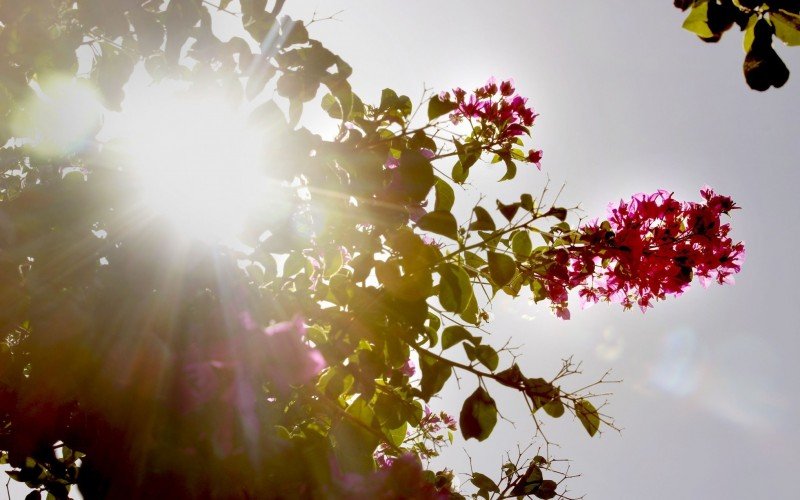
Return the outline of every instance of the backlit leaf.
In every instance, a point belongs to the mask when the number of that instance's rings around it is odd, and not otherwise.
[[[430,100],[428,106],[428,119],[432,121],[439,117],[452,111],[457,108],[457,104],[452,101],[444,101],[440,99],[438,95],[434,95]]]
[[[483,387],[478,387],[464,402],[460,414],[459,422],[462,434],[465,439],[475,438],[479,441],[483,441],[488,438],[496,424],[497,420],[497,410],[495,401]]]
[[[458,227],[456,219],[449,211],[441,210],[437,210],[424,215],[418,220],[417,225],[420,229],[445,236],[454,240],[458,240]]]
[[[598,431],[600,424],[600,418],[598,412],[592,403],[587,400],[583,399],[575,402],[575,409],[576,415],[590,436],[594,436]]]
[[[514,276],[516,269],[515,260],[507,255],[495,252],[488,252],[488,258],[489,272],[492,280],[497,287],[501,288],[510,282]]]

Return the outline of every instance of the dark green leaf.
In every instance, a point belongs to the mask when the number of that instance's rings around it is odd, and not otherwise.
[[[520,206],[527,211],[533,213],[535,208],[534,201],[532,195],[528,194],[522,194],[520,198]]]
[[[526,496],[533,493],[539,489],[543,481],[543,477],[541,469],[534,462],[529,466],[524,475],[519,478],[517,483],[510,493],[515,496]]]
[[[477,360],[491,371],[496,370],[499,363],[499,356],[495,349],[487,345],[480,345],[475,347],[475,356]]]
[[[437,210],[424,215],[417,221],[417,227],[423,230],[428,231],[445,236],[454,240],[458,240],[458,228],[456,219],[449,211],[441,210]]]
[[[509,222],[513,219],[521,205],[521,203],[517,202],[507,205],[497,200],[497,205],[498,209],[501,213]]]
[[[435,192],[435,203],[434,207],[435,211],[449,211],[452,209],[455,199],[455,195],[452,187],[445,181],[443,179],[437,178],[434,186]]]
[[[564,208],[558,207],[553,207],[544,215],[554,217],[561,221],[565,221],[567,216],[568,211]]]
[[[430,99],[428,106],[428,118],[430,122],[437,118],[454,110],[457,108],[457,103],[450,101],[442,101],[437,94]]]
[[[460,417],[459,421],[462,434],[465,439],[475,438],[481,442],[488,438],[497,422],[497,410],[495,402],[488,393],[482,387],[478,387],[475,392],[465,400],[460,413]]]
[[[492,280],[497,287],[501,288],[510,282],[514,276],[516,269],[515,260],[507,255],[495,252],[488,252],[488,258],[489,272]]]
[[[405,200],[417,203],[421,202],[427,197],[428,193],[435,183],[436,179],[434,174],[433,167],[429,160],[418,151],[414,150],[404,150],[401,154],[398,168],[392,171],[394,175],[394,181],[391,187],[392,191],[389,194],[397,199]]]
[[[494,231],[496,226],[490,214],[483,207],[477,206],[474,209],[475,220],[469,225],[469,230]]]
[[[424,353],[420,353],[419,360],[422,376],[420,384],[421,392],[420,397],[428,402],[432,396],[440,392],[451,375],[452,371],[451,366],[431,356]]]
[[[447,349],[462,341],[472,339],[472,335],[463,327],[456,325],[446,327],[442,334],[441,344],[443,350]]]
[[[437,269],[440,275],[439,294],[440,303],[447,311],[460,313],[469,307],[471,303],[475,302],[473,289],[468,274],[461,267],[448,263],[440,265]]]
[[[496,483],[491,479],[485,475],[480,473],[474,472],[470,480],[477,488],[491,492],[498,493],[500,492],[500,490]]]

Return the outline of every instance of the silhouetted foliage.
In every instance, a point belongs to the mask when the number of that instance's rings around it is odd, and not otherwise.
[[[678,202],[666,191],[637,195],[612,210],[607,221],[571,226],[566,208],[548,205],[543,194],[474,206],[466,218],[454,208],[472,171],[502,163],[502,180],[513,181],[518,168],[541,167],[542,152],[528,145],[536,114],[510,81],[491,81],[469,93],[459,88],[426,97],[416,109],[410,99],[385,88],[378,104],[367,104],[350,89],[351,66],[308,34],[307,24],[280,16],[283,1],[249,0],[213,4],[198,0],[33,0],[0,3],[0,163],[0,459],[11,466],[11,478],[60,499],[76,484],[84,498],[339,498],[460,498],[449,470],[426,470],[422,460],[435,456],[459,427],[464,438],[487,439],[498,420],[497,391],[512,391],[529,406],[534,421],[572,414],[591,437],[613,425],[592,390],[606,378],[574,392],[563,387],[576,368],[570,362],[550,379],[529,376],[484,330],[492,299],[499,293],[549,302],[555,314],[567,319],[570,290],[587,302],[606,301],[647,309],[656,301],[683,292],[695,276],[724,283],[738,271],[744,248],[730,239],[721,217],[736,208],[731,199],[704,188],[701,203]],[[146,185],[109,144],[94,141],[100,121],[83,123],[67,107],[47,121],[36,110],[60,105],[58,81],[94,88],[108,110],[124,109],[126,85],[140,63],[155,82],[180,81],[196,96],[223,94],[234,105],[251,103],[250,127],[259,132],[271,191],[239,236],[246,250],[194,240],[147,207]],[[497,480],[475,471],[470,477],[479,497],[563,496],[566,475],[548,455],[508,460]],[[777,16],[785,9],[754,23],[748,83],[780,85],[767,41]],[[428,407],[455,371],[471,375],[458,422],[447,412]],[[339,125],[336,137],[324,138],[301,126],[304,107],[320,96],[323,109]],[[693,12],[706,7],[711,39],[731,25],[718,9],[741,16],[722,5],[694,2]],[[211,27],[224,14],[241,20],[241,36],[220,40]],[[59,133],[77,131],[79,140],[66,143]]]

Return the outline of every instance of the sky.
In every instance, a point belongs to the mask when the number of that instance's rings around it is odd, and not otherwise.
[[[573,389],[596,380],[607,370],[624,382],[613,386],[607,409],[622,430],[590,439],[574,418],[545,419],[547,436],[560,445],[553,455],[572,460],[571,471],[582,475],[568,483],[572,494],[594,499],[709,499],[792,498],[797,491],[794,476],[800,445],[796,383],[800,380],[796,287],[800,280],[798,221],[798,118],[800,114],[800,51],[775,45],[793,74],[784,88],[760,94],[747,88],[742,75],[741,35],[735,27],[717,44],[706,44],[681,28],[684,15],[667,0],[545,1],[325,1],[287,2],[287,12],[300,19],[336,14],[336,20],[312,24],[310,33],[353,65],[353,89],[367,101],[378,101],[382,87],[391,87],[416,101],[423,89],[475,88],[491,76],[512,77],[540,114],[534,129],[534,144],[544,150],[543,173],[529,167],[512,183],[496,183],[503,173],[483,168],[472,184],[488,198],[516,199],[521,192],[539,193],[549,177],[553,191],[565,185],[559,201],[568,206],[580,203],[587,217],[604,216],[607,204],[643,191],[670,190],[680,199],[699,200],[699,189],[706,184],[731,197],[743,208],[732,215],[733,237],[746,241],[747,259],[735,286],[702,288],[697,282],[684,296],[660,303],[645,314],[606,304],[575,312],[567,323],[552,317],[546,306],[529,304],[527,298],[497,300],[494,304],[491,342],[499,347],[511,336],[525,374],[550,378],[566,356],[582,361],[583,375],[574,377]],[[468,453],[476,470],[497,474],[505,452],[530,443],[534,430],[516,395],[498,388],[493,393],[504,416],[516,425],[501,421],[490,439],[483,443],[457,441],[436,463],[463,472],[469,469]],[[463,377],[460,390],[452,380],[433,408],[457,414],[464,397],[475,389],[475,378]]]
[[[512,183],[496,183],[503,171],[474,167],[472,197],[484,192],[486,199],[516,200],[521,192],[539,193],[549,180],[552,193],[564,186],[558,202],[565,206],[580,205],[586,218],[604,216],[607,204],[641,191],[674,190],[678,199],[699,200],[699,189],[706,184],[731,197],[743,208],[732,215],[733,237],[746,242],[747,260],[735,286],[702,288],[698,283],[680,298],[659,303],[645,314],[602,304],[582,311],[575,306],[570,322],[553,318],[546,305],[532,305],[525,296],[513,300],[502,296],[493,304],[490,343],[499,347],[511,338],[524,374],[550,379],[567,356],[582,362],[582,374],[564,383],[565,390],[587,385],[611,368],[615,384],[606,410],[621,429],[590,438],[572,416],[544,420],[548,438],[561,446],[552,455],[571,460],[571,472],[582,474],[568,483],[572,495],[598,500],[792,498],[796,490],[794,475],[800,447],[800,431],[794,421],[800,414],[796,385],[800,378],[796,287],[800,280],[796,249],[800,246],[797,163],[800,156],[797,125],[800,114],[800,50],[776,47],[794,75],[782,89],[758,93],[747,88],[742,77],[741,33],[729,31],[719,44],[705,44],[680,27],[684,15],[669,0],[479,1],[290,0],[284,10],[299,20],[336,15],[309,27],[312,35],[353,65],[353,89],[367,102],[377,102],[384,86],[417,100],[423,89],[475,88],[489,77],[514,78],[518,89],[540,113],[533,134],[535,146],[544,150],[543,172],[527,166]],[[466,472],[471,462],[475,469],[496,476],[506,454],[531,443],[535,431],[518,395],[490,385],[504,418],[486,443],[457,441],[434,465]],[[475,389],[476,379],[464,376],[460,387],[452,380],[431,407],[458,415],[461,401]]]

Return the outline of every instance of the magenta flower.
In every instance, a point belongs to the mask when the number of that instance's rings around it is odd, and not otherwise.
[[[322,355],[319,351],[308,346],[302,338],[305,334],[305,326],[300,316],[296,316],[290,321],[278,323],[264,330],[265,336],[267,340],[264,367],[265,374],[278,391],[285,392],[292,386],[304,384],[315,378],[327,365]]]
[[[543,152],[541,150],[537,150],[531,149],[526,158],[527,162],[535,164],[538,170],[541,170],[541,160],[543,156]]]
[[[729,197],[717,195],[708,187],[700,192],[706,203],[680,202],[669,192],[661,190],[651,194],[638,194],[609,208],[608,221],[601,223],[594,221],[580,228],[580,244],[558,250],[543,282],[556,314],[568,320],[567,290],[577,288],[582,304],[590,304],[601,300],[620,303],[626,310],[636,304],[643,312],[668,295],[681,295],[696,276],[704,286],[713,281],[723,284],[733,283],[733,275],[739,272],[745,255],[744,243],[733,241],[728,235],[731,226],[721,221],[721,216],[737,208]]]

